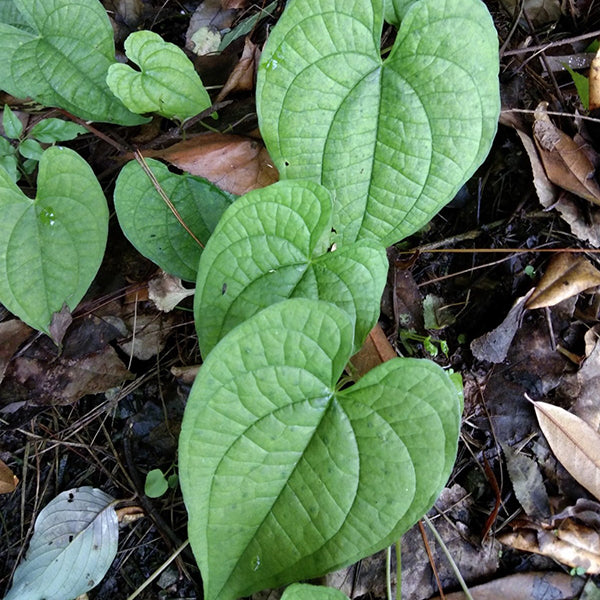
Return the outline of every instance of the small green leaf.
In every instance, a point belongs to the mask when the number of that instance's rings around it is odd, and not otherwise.
[[[98,584],[107,572],[117,553],[119,529],[118,518],[113,506],[114,499],[100,490],[86,486],[62,492],[41,510],[36,520],[34,532],[24,561],[20,563],[14,574],[13,585],[4,600],[71,600],[83,594]]]
[[[33,200],[25,196],[4,170],[0,170],[0,211],[2,215],[0,222],[0,300],[5,307],[31,326],[47,333],[54,313],[60,311],[65,303],[72,311],[79,302],[88,288],[100,265],[106,243],[108,228],[108,209],[102,190],[89,165],[76,153],[66,148],[50,147],[42,156],[39,165],[37,196]]]
[[[126,236],[139,252],[154,262],[167,272],[187,281],[195,281],[202,248],[181,225],[136,160],[128,163],[122,170],[117,180],[114,193],[115,207],[120,226]],[[201,243],[205,244],[225,210],[235,198],[204,179],[187,174],[178,175],[171,173],[164,164],[152,159],[147,159],[147,163],[162,188],[175,207],[183,221]]]
[[[301,584],[298,583],[288,586],[281,597],[281,600],[348,600],[348,598],[345,594],[338,590],[330,587],[319,586],[307,584]]]
[[[571,76],[575,85],[580,99],[583,106],[586,110],[589,110],[589,81],[587,77],[575,71],[570,67],[566,64],[562,65],[565,67]]]
[[[333,225],[341,245],[365,238],[375,239],[387,246],[423,227],[455,194],[488,154],[495,133],[500,108],[498,74],[499,65],[497,33],[485,5],[479,0],[427,0],[393,3],[403,17],[393,48],[384,61],[379,53],[384,8],[382,0],[359,0],[343,5],[337,0],[298,0],[289,3],[270,36],[262,54],[257,83],[257,108],[261,132],[282,179],[311,179],[330,189],[336,201]]]
[[[13,182],[17,182],[19,178],[18,163],[16,156],[16,150],[6,138],[0,136],[0,165],[8,174]]]
[[[145,495],[151,498],[157,498],[163,495],[169,487],[167,480],[160,469],[153,469],[147,473],[145,482],[144,491]]]
[[[29,96],[45,106],[58,106],[84,119],[131,125],[143,123],[144,119],[126,109],[110,91],[105,81],[109,65],[115,62],[113,31],[104,7],[96,0],[11,0],[20,15],[15,19],[14,11],[0,12],[6,20],[0,23],[0,88],[22,99]]]
[[[431,507],[450,475],[455,458],[460,424],[460,402],[454,385],[441,368],[431,361],[395,358],[370,371],[353,386],[339,391],[336,384],[353,349],[353,320],[338,307],[318,300],[289,299],[270,306],[232,330],[208,355],[193,385],[185,411],[179,445],[180,481],[189,517],[189,539],[202,573],[206,600],[233,600],[264,588],[319,576],[383,549],[402,534]]]
[[[21,136],[23,129],[23,125],[19,118],[15,114],[6,103],[3,111],[2,123],[6,136],[12,139],[17,139]]]
[[[267,5],[258,12],[241,21],[230,31],[224,34],[218,48],[218,52],[221,52],[234,41],[240,37],[245,36],[253,30],[260,21],[269,16],[275,11],[279,3],[275,0]]]
[[[35,160],[39,162],[44,151],[39,142],[33,139],[25,139],[19,144],[18,149],[21,155],[26,158]]]
[[[155,112],[168,118],[175,118],[182,121],[199,113],[211,106],[211,100],[192,63],[181,49],[173,44],[163,41],[158,34],[148,31],[141,31],[130,34],[125,43],[126,53],[129,59],[139,65],[141,73],[124,64],[114,64],[109,68],[107,83],[115,95],[120,98],[129,109],[137,113]]]
[[[326,189],[312,182],[286,181],[253,191],[236,201],[225,213],[207,244],[199,265],[194,308],[200,347],[204,357],[227,332],[263,308],[289,297],[319,298],[337,304],[356,320],[355,348],[357,351],[379,315],[379,301],[387,276],[388,264],[385,249],[376,243],[366,241],[326,253],[331,233],[331,198]]]
[[[24,173],[29,175],[33,173],[37,167],[38,165],[38,160],[36,159],[32,159],[28,158],[23,162],[21,166]]]
[[[75,123],[56,118],[48,118],[40,120],[29,132],[30,136],[43,143],[53,143],[61,141],[66,141],[74,139],[81,134],[88,133],[85,128]]]

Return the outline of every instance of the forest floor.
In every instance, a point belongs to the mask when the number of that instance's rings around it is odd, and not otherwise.
[[[586,77],[600,36],[600,6],[593,0],[486,1],[500,36],[502,119],[489,157],[456,198],[422,231],[389,250],[390,270],[379,325],[398,354],[430,358],[463,376],[465,404],[458,457],[450,481],[425,522],[421,522],[402,538],[402,599],[419,600],[436,596],[439,584],[445,598],[463,598],[455,568],[461,573],[474,598],[600,598],[594,574],[600,572],[600,503],[589,490],[600,477],[600,462],[589,455],[580,423],[546,415],[546,429],[528,398],[562,408],[597,430],[600,424],[600,295],[595,291],[600,282],[600,190],[592,173],[600,154],[600,123],[586,106],[564,64]],[[8,589],[15,566],[24,555],[38,511],[64,489],[92,485],[133,506],[139,518],[121,524],[118,555],[102,582],[87,594],[93,600],[156,599],[201,598],[201,577],[188,547],[164,567],[186,540],[186,510],[177,484],[158,499],[144,495],[145,474],[158,467],[168,476],[176,473],[178,433],[186,398],[200,361],[189,297],[177,310],[162,313],[148,297],[149,282],[159,276],[155,265],[140,255],[125,239],[112,218],[106,260],[65,335],[61,354],[50,340],[17,323],[5,310],[0,315],[0,458],[20,480],[15,490],[0,495],[0,595]],[[198,1],[108,0],[103,2],[114,21],[118,49],[129,31],[148,28],[182,47],[190,40],[190,21]],[[272,2],[263,19],[219,54],[195,57],[195,64],[206,85],[222,87],[241,60],[252,82],[258,51],[285,3]],[[386,597],[385,551],[325,579],[352,598],[381,599]],[[218,126],[236,135],[255,136],[257,124],[252,89],[233,88],[223,99]],[[87,157],[109,198],[123,157],[100,138],[88,134],[69,144]],[[179,141],[182,133],[158,125],[141,128],[98,127],[115,140],[155,151]],[[230,28],[260,13],[260,2],[229,2],[229,12],[206,0],[208,19]],[[232,185],[242,188],[263,178],[255,140],[242,152]],[[207,178],[224,179],[210,158],[203,157]],[[550,149],[545,148],[540,127],[561,141]],[[437,542],[430,523],[445,543],[454,566]],[[140,587],[162,566],[162,573],[144,589]],[[274,591],[257,593],[254,598],[278,598]],[[15,111],[23,109],[13,98],[5,97]],[[395,589],[395,550],[390,578]],[[46,109],[42,116],[56,116],[57,110]],[[562,447],[561,462],[556,458],[555,447]]]

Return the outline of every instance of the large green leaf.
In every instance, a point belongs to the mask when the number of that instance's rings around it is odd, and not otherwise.
[[[105,81],[109,66],[115,62],[113,32],[104,7],[96,0],[12,0],[12,4],[19,11],[20,19],[14,19],[14,10],[3,9],[0,14],[11,22],[0,22],[0,88],[18,97],[31,97],[41,104],[63,108],[84,119],[131,125],[142,123],[147,120],[131,112],[112,94]]]
[[[338,307],[318,300],[290,299],[268,307],[230,332],[210,353],[197,376],[186,407],[179,446],[180,480],[189,517],[189,539],[204,578],[206,600],[233,600],[259,589],[313,577],[351,563],[390,544],[431,507],[453,468],[460,423],[460,403],[456,388],[442,369],[428,360],[394,358],[369,372],[355,385],[340,391],[335,386],[352,350],[353,324],[350,317]]]
[[[131,161],[121,170],[115,186],[114,199],[119,224],[126,236],[137,249],[167,272],[188,281],[195,281],[202,248],[184,228],[160,195],[147,175],[136,161]],[[223,191],[204,179],[187,174],[178,175],[170,172],[164,164],[152,159],[147,159],[147,164],[184,223],[201,243],[205,244],[225,210],[233,200],[233,196]]]
[[[356,320],[355,350],[359,348],[379,315],[379,301],[387,276],[387,259],[384,247],[368,240],[326,253],[331,233],[331,197],[324,187],[308,181],[282,181],[263,189],[252,191],[236,201],[224,214],[200,259],[194,309],[200,348],[205,356],[227,332],[263,308],[289,297],[319,298],[337,304]]]
[[[87,290],[100,265],[106,244],[108,228],[108,209],[102,190],[90,167],[81,157],[71,150],[54,146],[44,152],[39,164],[37,197],[33,200],[25,196],[4,170],[0,170],[0,302],[29,325],[47,333],[53,314],[62,309],[64,304],[73,310]]]
[[[481,0],[421,0],[411,3],[397,1],[386,9],[391,15],[395,6],[403,18],[394,46],[384,61],[379,54],[384,7],[381,0],[291,0],[271,35],[262,55],[257,86],[257,105],[262,135],[283,179],[309,178],[332,190],[336,201],[334,226],[344,244],[363,238],[373,238],[389,245],[421,228],[450,199],[485,158],[495,133],[499,111],[498,59],[497,36],[490,16]]]
[[[211,100],[193,64],[181,49],[175,45],[164,41],[158,34],[150,31],[139,31],[130,34],[125,43],[126,53],[129,59],[139,65],[141,72],[123,64],[114,64],[109,67],[107,83],[115,95],[120,98],[129,109],[137,113],[155,112],[168,118],[175,118],[182,121],[199,113],[211,106]]]

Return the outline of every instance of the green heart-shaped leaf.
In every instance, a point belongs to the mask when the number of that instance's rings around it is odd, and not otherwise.
[[[340,391],[335,387],[353,347],[353,320],[337,306],[317,300],[291,299],[270,306],[232,330],[209,354],[196,379],[186,407],[179,446],[180,480],[189,517],[189,539],[204,578],[206,600],[232,600],[260,589],[313,577],[351,563],[390,544],[431,507],[451,472],[457,447],[461,408],[457,391],[447,374],[432,362],[415,359],[392,359],[369,372],[355,385]]]
[[[374,242],[365,241],[331,252],[326,252],[331,232],[331,198],[326,189],[315,183],[304,181],[285,181],[247,194],[235,202],[225,213],[207,244],[199,263],[194,312],[201,351],[206,355],[227,332],[260,310],[276,302],[292,297],[303,297],[326,300],[342,308],[356,320],[356,351],[379,316],[379,301],[386,280],[388,264],[385,249]]]
[[[0,209],[2,216],[0,220],[0,302],[29,325],[47,333],[53,314],[62,309],[65,303],[70,309],[74,309],[87,290],[100,265],[106,244],[108,229],[108,208],[101,188],[89,165],[71,149],[52,147],[43,153],[39,165],[37,197],[33,200],[25,196],[4,170],[0,168]]]
[[[167,272],[188,281],[195,281],[202,248],[184,228],[160,195],[147,175],[136,161],[131,161],[121,170],[115,186],[114,197],[115,207],[120,226],[128,239],[139,251]],[[225,210],[235,198],[204,179],[187,174],[178,175],[171,173],[163,163],[152,159],[147,159],[148,166],[185,224],[201,243],[205,244]]]
[[[495,134],[499,112],[498,55],[497,33],[487,10],[481,0],[425,0],[397,3],[403,19],[392,50],[384,61],[380,54],[380,37],[383,21],[383,1],[359,0],[343,5],[337,0],[297,0],[289,3],[268,40],[262,55],[257,86],[257,107],[263,139],[283,179],[310,178],[331,190],[336,200],[334,226],[343,244],[370,237],[389,245],[423,227],[439,209],[451,199],[485,157]]]
[[[19,19],[15,18],[14,10],[0,13],[9,22],[0,22],[0,88],[20,98],[30,96],[43,105],[61,107],[84,119],[131,125],[143,123],[147,120],[132,113],[112,94],[105,81],[109,65],[115,62],[113,31],[104,8],[98,0],[11,0],[19,14]]]
[[[182,121],[201,112],[211,106],[211,100],[192,63],[181,49],[175,45],[164,41],[158,34],[150,31],[141,31],[130,34],[125,43],[125,50],[129,59],[139,65],[141,73],[124,64],[115,64],[110,66],[107,78],[107,82],[111,90],[132,111],[138,113],[155,112],[169,118],[175,118]]]

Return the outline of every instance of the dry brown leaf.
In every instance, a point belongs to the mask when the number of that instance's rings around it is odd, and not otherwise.
[[[128,506],[119,508],[115,511],[117,515],[118,521],[121,525],[129,524],[136,521],[145,516],[145,514],[142,508],[138,506]]]
[[[478,360],[483,360],[495,363],[500,363],[505,360],[514,337],[519,328],[525,308],[525,303],[530,295],[528,295],[518,298],[503,321],[498,327],[475,339],[471,342],[470,347],[473,354]]]
[[[534,186],[540,202],[545,209],[556,209],[560,214],[562,219],[568,223],[574,235],[579,239],[590,244],[595,247],[600,247],[600,209],[590,206],[589,215],[584,215],[578,201],[565,193],[559,193],[559,189],[548,179],[532,138],[523,131],[521,122],[510,113],[503,117],[504,124],[514,127],[527,153],[532,169]],[[588,220],[592,222],[588,224]]]
[[[369,333],[361,349],[355,355],[350,358],[350,363],[360,378],[373,368],[382,363],[397,357],[397,355],[378,323]]]
[[[238,63],[234,68],[224,86],[214,101],[219,103],[231,93],[237,91],[248,91],[253,89],[255,75],[260,56],[260,51],[257,45],[252,42],[249,37],[245,38],[243,53]]]
[[[502,0],[502,3],[506,10],[513,16],[517,16],[522,3],[525,13],[534,27],[542,26],[552,22],[556,22],[561,16],[561,5],[560,0],[522,0]]]
[[[469,588],[473,600],[546,600],[550,597],[554,600],[569,600],[577,596],[583,587],[583,581],[565,573],[549,572],[530,572],[511,575]],[[445,595],[445,600],[466,600],[467,596],[462,592],[457,592]],[[435,596],[432,600],[439,600],[439,596]]]
[[[569,410],[584,420],[595,430],[600,430],[600,407],[598,401],[600,394],[600,326],[596,325],[584,334],[585,343],[585,357],[580,363],[579,369],[574,373],[570,372],[563,375],[562,381],[557,391],[560,398],[565,398],[570,402],[575,399]]]
[[[533,402],[540,427],[546,438],[551,449],[558,460],[575,480],[593,494],[596,498],[600,499],[600,434],[579,417],[557,406],[543,402]]]
[[[589,74],[589,110],[592,111],[600,108],[600,48],[591,63]]]
[[[72,358],[60,357],[52,363],[46,360],[23,356],[16,358],[7,371],[5,384],[0,397],[0,402],[8,400],[5,395],[14,400],[27,400],[36,405],[65,405],[72,404],[85,395],[101,393],[120,384],[125,380],[133,378],[113,348],[108,344],[97,352],[80,357]]]
[[[507,470],[517,499],[528,516],[539,518],[547,518],[550,513],[550,506],[542,475],[537,461],[524,453],[518,452],[507,444],[502,444],[502,448],[506,461]]]
[[[221,0],[206,0],[200,4],[191,17],[188,28],[186,32],[186,48],[197,55],[202,55],[214,52],[218,49],[222,38],[221,33],[226,30],[230,30],[238,11],[225,8],[222,4]]]
[[[548,102],[541,102],[536,109],[533,130],[535,142],[547,175],[550,181],[564,189],[595,204],[600,204],[600,187],[594,177],[594,166],[580,145],[554,125],[547,114]]]
[[[120,348],[129,355],[141,360],[148,360],[158,354],[164,349],[168,337],[172,332],[172,327],[175,322],[175,318],[169,314],[137,311],[137,314],[130,315],[123,321],[131,333],[125,340],[118,342]]]
[[[19,481],[10,468],[0,459],[0,494],[4,494],[11,493],[15,490],[17,485]]]
[[[148,283],[148,297],[160,311],[169,312],[173,310],[182,300],[194,294],[195,290],[183,287],[181,279],[162,271],[159,275],[151,279]]]
[[[0,384],[3,379],[10,360],[21,345],[32,334],[34,330],[18,319],[6,321],[0,323]]]
[[[200,369],[200,365],[191,365],[189,366],[175,366],[171,367],[171,373],[178,381],[182,385],[192,385]]]
[[[600,285],[600,272],[585,257],[563,252],[553,256],[543,276],[526,304],[526,308],[531,309],[553,306],[590,288]]]
[[[600,535],[597,531],[579,524],[570,519],[565,521],[558,527],[553,527],[546,523],[525,522],[521,528],[515,531],[497,536],[500,542],[513,548],[550,557],[563,564],[576,568],[583,568],[587,574],[600,574]]]
[[[144,156],[164,159],[179,168],[193,175],[204,177],[224,190],[237,195],[242,195],[251,190],[264,187],[276,182],[280,176],[262,142],[252,138],[228,134],[210,133],[196,136],[165,149],[145,152]]]

